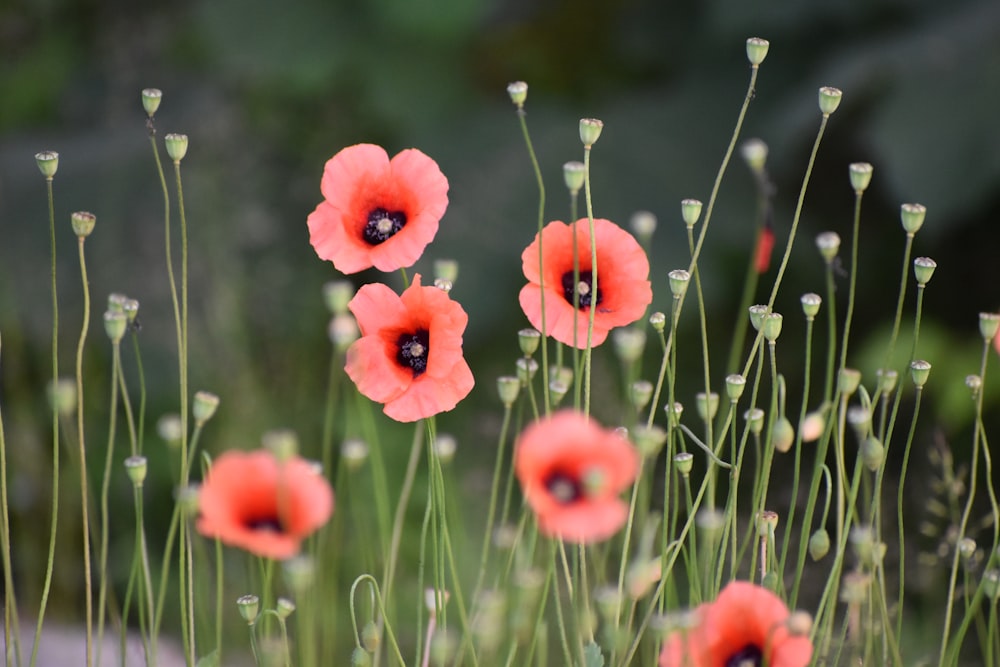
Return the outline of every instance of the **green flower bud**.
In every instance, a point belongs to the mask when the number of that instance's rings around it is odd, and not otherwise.
[[[737,402],[742,395],[746,384],[746,378],[739,374],[730,374],[725,379],[727,395],[732,402]]]
[[[828,232],[819,233],[816,239],[816,245],[822,257],[828,265],[837,257],[841,243],[840,236],[835,232]]]
[[[43,151],[35,154],[36,163],[43,176],[48,180],[52,180],[58,169],[59,154],[54,151]]]
[[[910,365],[912,382],[918,389],[923,387],[927,382],[931,368],[931,364],[929,362],[922,360],[913,360]]]
[[[323,286],[323,298],[326,306],[333,315],[342,315],[348,313],[348,304],[353,297],[355,292],[353,283],[348,280],[335,280],[327,282]]]
[[[766,573],[762,579],[762,586],[773,593],[777,593],[778,591],[780,581],[777,573],[773,570]]]
[[[971,558],[976,554],[977,544],[974,539],[966,537],[958,541],[957,548],[961,558],[967,560]]]
[[[687,198],[682,200],[681,204],[682,218],[688,227],[693,227],[697,222],[700,217],[703,205],[701,201],[696,199]]]
[[[751,408],[744,413],[744,418],[748,423],[750,431],[755,435],[759,435],[763,429],[765,413],[761,408]]]
[[[674,298],[677,299],[684,295],[689,284],[690,278],[690,273],[685,270],[674,270],[669,272],[669,285]]]
[[[880,468],[884,460],[884,447],[880,440],[874,437],[869,437],[862,442],[860,451],[862,460],[864,464],[870,471],[875,472]]]
[[[822,114],[827,117],[836,111],[842,99],[842,91],[836,88],[830,87],[823,87],[819,89],[819,106]]]
[[[914,273],[918,286],[922,287],[928,283],[932,276],[937,266],[936,262],[932,259],[927,257],[919,257],[914,259]]]
[[[818,294],[812,293],[808,293],[803,295],[800,299],[803,311],[808,321],[813,320],[818,313],[823,299]]]
[[[71,224],[74,234],[81,239],[88,237],[94,229],[96,222],[96,216],[88,212],[75,212],[71,214]]]
[[[868,163],[861,162],[859,163],[853,163],[849,165],[849,174],[851,185],[856,194],[860,195],[867,189],[871,181],[873,170],[873,166]]]
[[[526,82],[522,81],[518,81],[507,84],[507,91],[510,98],[519,111],[522,109],[525,102],[528,90],[528,86]]]
[[[361,642],[365,649],[370,653],[374,653],[378,648],[380,641],[379,631],[375,623],[369,620],[364,626],[361,633]]]
[[[372,661],[370,654],[365,649],[360,646],[358,646],[353,649],[351,657],[351,667],[371,667]]]
[[[143,107],[149,118],[152,118],[158,109],[162,100],[162,91],[155,88],[142,89],[141,97]]]
[[[538,330],[531,328],[525,328],[518,332],[519,345],[522,353],[525,357],[531,357],[537,350],[540,344],[541,338],[541,334]]]
[[[588,118],[581,119],[579,124],[580,138],[585,148],[589,148],[597,141],[601,134],[604,126],[603,121],[597,119]]]
[[[904,229],[908,235],[914,235],[922,226],[924,222],[926,212],[926,208],[922,205],[918,204],[905,203],[901,205],[901,221]]]
[[[768,147],[765,142],[757,138],[753,138],[746,141],[741,145],[740,150],[741,156],[752,171],[758,173],[764,169],[768,153]]]
[[[719,395],[715,392],[711,392],[707,394],[704,392],[698,392],[696,395],[696,406],[699,417],[704,421],[709,421],[715,418],[718,409],[719,401]]]
[[[822,559],[829,551],[831,542],[828,532],[825,529],[821,528],[812,533],[808,543],[808,547],[811,558],[815,561]]]
[[[509,376],[500,376],[497,380],[498,393],[503,404],[506,408],[510,408],[517,399],[521,386],[521,382],[517,377]]]
[[[752,37],[747,39],[746,44],[746,48],[748,60],[754,68],[758,67],[763,61],[768,53],[769,45],[769,41],[761,38]]]
[[[985,341],[989,342],[994,339],[1000,326],[1000,314],[994,313],[981,312],[979,315],[979,326],[980,332]]]
[[[784,416],[782,416],[773,422],[771,433],[771,441],[775,450],[781,453],[787,453],[791,448],[795,439],[795,430],[789,419]]]
[[[982,583],[984,593],[987,598],[995,602],[1000,598],[1000,570],[992,569],[984,572]]]
[[[147,460],[145,456],[131,456],[125,459],[124,463],[127,475],[135,487],[141,488],[147,473]]]
[[[219,404],[219,397],[212,393],[205,391],[199,391],[194,394],[193,400],[192,411],[196,425],[203,426],[215,413]]]
[[[117,345],[121,341],[127,328],[128,322],[127,316],[122,311],[109,311],[105,312],[103,316],[105,331],[112,343]]]
[[[253,625],[259,613],[259,597],[255,595],[249,594],[238,598],[236,602],[241,617],[246,621],[248,625]]]
[[[584,185],[585,177],[585,166],[582,162],[576,161],[571,161],[564,163],[563,168],[564,182],[571,195],[576,196]]]
[[[168,156],[172,159],[175,164],[180,162],[185,156],[188,148],[188,137],[184,134],[171,133],[166,135],[164,139]]]

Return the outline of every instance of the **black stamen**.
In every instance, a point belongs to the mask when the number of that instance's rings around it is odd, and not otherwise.
[[[277,516],[263,516],[261,517],[254,517],[248,518],[243,521],[244,527],[252,531],[268,531],[280,533],[284,531],[281,521]]]
[[[574,281],[574,271],[569,271],[563,274],[561,281],[564,292],[564,297],[570,305],[574,304],[574,296],[578,293],[576,297],[579,308],[582,310],[590,307],[592,303],[600,304],[602,300],[602,294],[599,286],[594,289],[592,278],[592,272],[588,270],[578,272],[578,280]],[[582,284],[584,289],[579,289]],[[596,292],[596,300],[594,297]]]
[[[421,329],[411,334],[405,333],[398,338],[397,343],[399,350],[397,354],[397,362],[402,366],[412,369],[414,379],[425,372],[429,353],[429,332]]]
[[[362,233],[364,241],[370,245],[378,245],[386,241],[402,229],[407,222],[405,213],[398,211],[388,211],[380,206],[369,213],[368,219]]]
[[[580,499],[583,495],[583,491],[579,480],[561,471],[554,471],[544,480],[544,486],[555,499],[561,504],[568,505]]]
[[[763,656],[761,649],[755,645],[748,644],[730,657],[725,663],[725,667],[758,667],[762,664]]]

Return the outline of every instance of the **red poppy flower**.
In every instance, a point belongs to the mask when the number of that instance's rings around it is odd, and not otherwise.
[[[339,271],[350,274],[372,267],[388,272],[413,265],[435,235],[448,203],[448,182],[435,161],[417,149],[404,150],[390,160],[384,149],[373,144],[359,144],[342,149],[326,163],[320,188],[325,199],[308,217],[310,241],[319,257],[331,261]]]
[[[463,308],[439,288],[421,286],[420,275],[416,274],[410,287],[399,296],[384,284],[365,284],[348,305],[358,322],[362,337],[353,343],[347,352],[346,371],[361,393],[372,400],[384,404],[384,413],[397,421],[410,422],[452,409],[470,392],[474,385],[472,373],[463,356],[462,337],[468,318]]]
[[[775,241],[775,235],[771,224],[767,224],[760,229],[757,238],[757,242],[755,252],[755,269],[756,273],[761,274],[766,273],[769,268]]]
[[[539,271],[539,239],[538,235],[522,254],[523,272],[529,283],[521,289],[519,298],[521,307],[535,329],[542,330],[542,281],[545,295],[546,333],[564,344],[581,348],[586,347],[589,309],[596,304],[592,344],[596,346],[604,342],[610,329],[632,323],[641,317],[652,300],[648,260],[642,248],[632,235],[609,220],[594,219],[597,253],[597,286],[592,280],[590,232],[588,219],[581,219],[571,225],[558,221],[551,222],[542,231],[542,272]],[[574,282],[573,244],[577,247],[579,266],[579,280]],[[574,300],[579,304],[579,309],[574,309]]]
[[[334,505],[333,492],[327,480],[308,462],[296,456],[281,463],[267,450],[245,452],[232,450],[223,454],[214,461],[200,489],[197,528],[200,533],[266,558],[285,559],[297,554],[302,540],[324,524],[332,513]]]
[[[789,611],[781,599],[766,589],[748,582],[734,581],[725,587],[715,601],[701,606],[696,612],[700,618],[699,624],[684,634],[676,634],[667,639],[659,660],[660,667],[726,667],[730,665],[761,665],[766,663],[770,667],[803,667],[809,663],[813,648],[807,636],[791,635],[787,626]]]
[[[635,481],[640,457],[632,445],[619,434],[602,428],[594,421],[572,411],[562,411],[529,426],[518,439],[515,457],[515,469],[527,501],[537,516],[540,531],[547,535],[560,537],[570,542],[585,543],[605,540],[618,531],[627,520],[627,504],[618,496]]]

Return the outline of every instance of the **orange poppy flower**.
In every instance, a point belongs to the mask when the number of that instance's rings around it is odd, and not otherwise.
[[[453,409],[474,387],[472,372],[463,357],[462,338],[468,317],[463,308],[439,288],[421,286],[420,275],[416,274],[410,287],[398,296],[387,286],[376,283],[363,285],[348,306],[357,319],[362,336],[347,350],[346,371],[361,393],[372,400],[384,404],[384,413],[396,421],[410,422]]]
[[[733,581],[723,589],[715,601],[701,606],[696,612],[700,618],[698,625],[684,634],[676,634],[667,639],[659,660],[660,667],[726,667],[730,665],[761,665],[766,663],[770,667],[804,667],[811,660],[813,648],[807,636],[792,635],[787,626],[789,611],[781,599],[769,590],[748,582]]]
[[[230,450],[215,459],[203,482],[198,496],[200,513],[197,523],[197,530],[207,537],[220,539],[223,543],[243,549],[258,556],[275,559],[285,559],[298,554],[301,541],[325,523],[333,513],[334,497],[328,481],[308,462],[296,456],[280,463],[271,452],[264,450],[249,452]]]
[[[644,251],[632,235],[611,221],[603,219],[594,219],[597,253],[597,285],[592,284],[591,247],[588,219],[581,219],[571,225],[558,221],[551,222],[542,231],[542,272],[539,271],[539,235],[522,254],[523,272],[529,283],[521,289],[519,298],[522,309],[535,329],[542,330],[542,274],[544,279],[546,322],[546,333],[562,343],[582,349],[586,347],[589,311],[592,305],[596,305],[592,343],[596,346],[604,342],[610,329],[630,324],[641,318],[652,299],[648,260]],[[574,284],[573,246],[575,241],[579,264],[579,280]],[[579,309],[574,308],[574,300],[579,304]]]
[[[619,434],[601,427],[594,421],[574,411],[561,411],[528,427],[518,439],[515,457],[515,470],[527,501],[537,516],[539,529],[544,534],[577,543],[586,543],[605,540],[618,531],[627,519],[627,505],[618,495],[632,484],[638,471],[639,457],[633,446]]]
[[[390,160],[385,150],[373,144],[359,144],[342,149],[326,163],[320,189],[325,199],[308,217],[310,242],[321,259],[330,260],[339,271],[350,274],[372,267],[388,272],[413,265],[435,235],[448,203],[448,182],[435,161],[417,149],[404,150]]]
[[[775,234],[771,224],[767,223],[758,231],[757,242],[755,250],[755,269],[756,273],[761,274],[766,273],[769,269],[775,242]]]

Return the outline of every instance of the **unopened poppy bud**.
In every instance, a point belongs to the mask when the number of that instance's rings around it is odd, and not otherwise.
[[[901,204],[901,221],[904,229],[908,235],[914,235],[923,225],[926,213],[926,209],[922,204],[908,203]]]
[[[173,133],[165,135],[164,139],[168,156],[172,159],[175,164],[179,163],[185,156],[188,148],[188,137],[184,134]]]
[[[808,543],[808,547],[811,558],[815,561],[822,559],[829,551],[831,542],[828,532],[825,529],[820,528],[811,535]]]
[[[748,423],[750,431],[755,435],[759,435],[763,429],[765,413],[761,408],[751,408],[744,413],[744,418]]]
[[[541,338],[541,334],[538,330],[530,328],[519,330],[518,335],[519,344],[522,354],[527,357],[531,357],[537,350],[539,346]]]
[[[54,384],[50,381],[47,387],[47,396],[49,401],[50,407],[63,417],[67,417],[73,414],[76,408],[77,401],[77,397],[75,381],[69,378],[59,378]]]
[[[637,410],[643,410],[648,404],[652,397],[654,387],[651,382],[644,380],[639,380],[634,382],[630,386],[629,397],[632,404]]]
[[[786,626],[791,636],[798,637],[808,637],[812,629],[813,621],[812,617],[808,612],[797,610],[790,614],[786,622]]]
[[[315,565],[314,560],[310,557],[305,555],[301,555],[288,559],[283,562],[283,572],[285,580],[290,589],[299,597],[308,592],[314,583],[315,575]]]
[[[897,385],[898,381],[898,372],[892,369],[881,369],[877,369],[878,387],[883,394],[887,395],[892,393]]]
[[[913,360],[910,365],[912,382],[918,389],[923,387],[927,382],[931,368],[931,364],[924,360]]]
[[[140,305],[138,300],[129,298],[122,304],[122,308],[130,325],[136,322],[137,315]]]
[[[348,304],[353,297],[355,292],[353,283],[347,280],[333,280],[324,284],[322,290],[324,302],[331,314],[336,315],[346,314],[348,311]]]
[[[766,510],[758,513],[756,520],[757,533],[759,537],[766,537],[775,533],[779,520],[779,515],[773,511]]]
[[[979,328],[982,336],[986,342],[990,342],[997,335],[998,327],[1000,327],[1000,314],[983,312],[979,314]]]
[[[993,569],[984,572],[982,582],[984,594],[989,599],[995,602],[1000,598],[1000,571]]]
[[[96,216],[88,212],[75,212],[71,214],[71,224],[74,234],[81,239],[88,237],[93,232],[96,222]]]
[[[835,232],[821,232],[816,238],[816,245],[821,255],[828,264],[832,262],[838,254],[841,243],[840,236]]]
[[[675,402],[672,404],[668,404],[664,406],[664,411],[670,424],[675,427],[679,425],[682,414],[684,409],[682,404],[679,402]]]
[[[43,176],[48,180],[52,180],[57,171],[58,167],[59,154],[54,151],[43,151],[35,154],[36,163]]]
[[[769,311],[768,306],[761,304],[756,304],[748,308],[748,311],[751,323],[755,331],[759,331],[763,323],[765,317]]]
[[[665,430],[655,425],[647,427],[644,425],[634,428],[632,433],[634,442],[641,455],[648,457],[655,457],[666,442],[667,438],[667,434]]]
[[[830,87],[823,87],[819,89],[819,107],[823,115],[827,117],[836,111],[842,99],[842,91],[836,88]]]
[[[742,396],[746,383],[745,377],[739,374],[730,374],[725,378],[727,396],[731,401],[736,402]]]
[[[511,100],[518,109],[522,109],[525,102],[528,90],[528,84],[523,81],[518,81],[507,84],[507,91]]]
[[[754,138],[746,141],[741,145],[740,150],[741,155],[748,166],[753,172],[761,172],[765,166],[768,153],[768,147],[766,143],[760,139]]]
[[[612,334],[612,338],[616,355],[621,363],[625,365],[629,365],[641,359],[645,347],[646,339],[646,334],[643,329],[631,327],[623,327],[614,330]]]
[[[752,66],[756,67],[763,62],[768,52],[769,46],[769,41],[758,37],[752,37],[747,39],[746,44],[746,50],[748,59]]]
[[[982,380],[979,375],[971,374],[966,376],[965,381],[966,386],[970,389],[971,395],[974,400],[977,397],[982,386]]]
[[[369,620],[364,626],[361,633],[361,641],[364,648],[370,653],[374,653],[378,648],[380,641],[379,631],[376,625],[373,621]]]
[[[194,394],[192,408],[192,412],[196,425],[202,426],[214,416],[220,401],[219,397],[215,394],[205,391],[199,391]]]
[[[801,296],[800,301],[802,306],[803,312],[807,319],[811,321],[817,315],[823,299],[818,294],[812,293],[808,293]]]
[[[678,472],[685,477],[689,475],[693,466],[693,455],[688,452],[681,452],[674,455],[674,464]]]
[[[372,660],[370,655],[362,646],[358,646],[353,649],[351,657],[351,667],[370,667],[372,664]]]
[[[368,445],[362,440],[353,438],[342,441],[340,449],[341,459],[347,466],[349,470],[358,470],[368,458],[369,452]]]
[[[690,280],[690,274],[687,270],[671,270],[668,275],[670,289],[675,299],[679,298],[685,294]]]
[[[108,295],[107,306],[108,311],[123,313],[124,311],[124,305],[127,300],[127,296],[120,293],[112,293]]]
[[[838,390],[845,396],[852,396],[860,384],[861,375],[860,371],[850,368],[843,368],[839,370],[838,379]]]
[[[585,177],[585,166],[582,162],[576,161],[571,161],[564,163],[563,168],[564,182],[571,195],[576,196],[584,185]]]
[[[856,194],[862,194],[868,187],[871,181],[873,171],[873,167],[870,163],[861,162],[857,163],[853,163],[849,165],[849,171],[850,183]]]
[[[435,279],[446,280],[453,284],[457,280],[459,272],[459,264],[457,260],[451,259],[438,259],[434,261],[434,273]]]
[[[126,315],[120,311],[109,311],[104,312],[103,317],[105,332],[113,344],[118,344],[124,336],[128,323]]]
[[[521,386],[521,382],[517,377],[509,376],[502,376],[497,379],[498,394],[504,406],[508,408],[512,406],[517,399]]]
[[[124,464],[128,476],[135,487],[141,488],[147,473],[147,460],[145,456],[131,456],[125,459]]]
[[[580,119],[579,128],[581,141],[585,148],[589,148],[597,141],[601,134],[604,125],[602,120],[590,118]]]
[[[660,332],[665,330],[666,317],[664,313],[658,311],[651,314],[649,318],[650,324],[655,331]]]
[[[795,431],[790,421],[787,417],[781,416],[773,423],[771,431],[771,438],[772,444],[775,450],[781,453],[787,453],[791,448],[795,439]]]
[[[875,472],[881,467],[884,460],[884,446],[878,438],[873,437],[869,437],[862,442],[861,451],[861,457],[864,464],[870,471]]]
[[[358,327],[356,319],[350,314],[345,313],[332,316],[328,326],[328,337],[337,352],[343,352],[347,350],[353,342],[357,340],[360,336],[360,331]]]
[[[255,595],[249,594],[238,598],[236,602],[241,617],[246,621],[248,625],[253,625],[259,613],[259,597]]]
[[[171,413],[161,416],[157,422],[157,432],[160,438],[171,448],[178,446],[180,444],[184,434],[181,420],[179,415]]]
[[[704,392],[698,392],[696,395],[696,406],[699,417],[704,421],[709,421],[715,418],[718,409],[719,401],[719,395],[715,392],[710,392],[707,394]]]
[[[936,261],[927,257],[919,257],[914,259],[914,273],[918,286],[922,287],[926,285],[932,277],[937,265]]]
[[[454,458],[455,453],[457,449],[457,442],[453,435],[441,433],[437,435],[433,443],[433,451],[440,461],[444,464],[450,463]]]
[[[147,88],[142,90],[141,94],[142,104],[145,111],[150,118],[154,116],[159,107],[162,100],[162,91],[155,88]]]
[[[780,336],[783,318],[779,313],[771,313],[767,314],[763,319],[762,330],[765,338],[772,343]]]
[[[276,603],[276,612],[280,618],[287,619],[296,609],[295,603],[290,599],[283,597],[279,597]]]
[[[299,450],[299,444],[297,434],[291,429],[275,429],[265,432],[262,436],[262,444],[264,448],[271,452],[279,462],[285,462],[296,456]]]
[[[638,211],[633,213],[630,219],[630,227],[635,234],[643,244],[647,244],[651,239],[657,227],[657,218],[651,211]]]
[[[532,380],[538,369],[538,363],[533,359],[525,358],[523,357],[516,360],[516,370],[517,376],[522,384],[522,386],[526,386]]]
[[[802,442],[813,442],[819,439],[825,428],[825,417],[821,411],[816,411],[808,414],[800,425],[799,433]]]
[[[687,198],[681,201],[681,206],[682,218],[688,227],[693,227],[699,220],[703,205],[701,201],[696,199]]]

